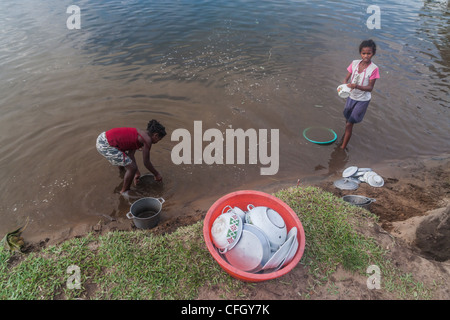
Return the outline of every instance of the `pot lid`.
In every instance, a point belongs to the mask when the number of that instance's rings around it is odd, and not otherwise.
[[[343,190],[355,190],[358,188],[359,184],[353,179],[345,178],[340,179],[335,181],[334,182],[335,187],[336,187]]]

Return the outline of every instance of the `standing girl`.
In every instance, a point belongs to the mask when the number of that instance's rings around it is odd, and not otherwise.
[[[361,60],[355,60],[347,67],[348,72],[345,78],[344,83],[352,89],[349,97],[347,100],[343,113],[346,119],[346,124],[344,136],[342,142],[341,148],[345,149],[349,141],[352,134],[353,125],[362,121],[371,99],[371,92],[374,87],[376,79],[380,78],[378,66],[371,61],[376,52],[376,44],[371,40],[364,40],[359,47],[359,52],[361,56]]]

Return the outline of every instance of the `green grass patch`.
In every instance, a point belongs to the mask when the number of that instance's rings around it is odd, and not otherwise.
[[[292,188],[280,191],[275,195],[286,203],[297,213],[305,231],[306,242],[305,253],[302,260],[305,265],[309,266],[317,278],[327,280],[328,275],[334,272],[338,265],[342,265],[347,270],[365,272],[367,266],[381,262],[384,252],[373,239],[366,237],[355,230],[355,225],[358,221],[357,215],[363,213],[367,215],[367,219],[377,219],[370,212],[348,205],[330,193],[324,192],[318,188],[308,187],[306,188]]]
[[[16,265],[9,267],[7,262],[12,255],[4,250],[0,250],[0,299],[75,299],[80,298],[101,299],[194,299],[198,294],[199,288],[210,285],[226,286],[237,293],[242,285],[239,281],[231,278],[223,272],[219,265],[215,262],[207,250],[202,237],[202,223],[199,222],[191,226],[179,228],[176,232],[163,236],[156,236],[147,231],[112,232],[102,236],[88,235],[82,238],[72,239],[61,244],[44,249],[38,253],[31,253]],[[67,280],[74,280],[75,272],[68,273],[67,269],[73,265],[78,266],[81,289],[67,287]]]

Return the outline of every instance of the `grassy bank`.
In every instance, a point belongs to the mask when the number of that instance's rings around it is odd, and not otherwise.
[[[245,299],[245,293],[255,285],[243,283],[228,276],[212,258],[205,246],[202,233],[202,221],[193,225],[180,228],[172,234],[156,236],[149,231],[113,232],[103,235],[89,234],[84,237],[72,239],[61,244],[24,255],[10,253],[0,248],[0,299],[195,299],[200,289],[210,286],[220,287],[225,298]],[[366,275],[366,269],[370,264],[379,266],[383,275],[383,290],[391,291],[401,299],[430,299],[432,292],[406,274],[401,274],[386,257],[386,252],[371,238],[365,236],[357,230],[365,223],[377,220],[368,211],[348,205],[331,194],[314,187],[283,189],[274,195],[286,202],[298,215],[305,229],[306,248],[298,268],[306,268],[314,279],[312,286],[319,286],[327,282],[331,274],[340,266],[349,271]],[[77,266],[79,271],[67,273],[70,266]],[[80,289],[76,288],[76,275],[80,278]]]

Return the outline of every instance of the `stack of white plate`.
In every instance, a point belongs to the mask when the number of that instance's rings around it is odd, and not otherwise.
[[[370,168],[359,168],[355,166],[350,166],[345,169],[342,174],[343,178],[336,181],[334,183],[335,186],[341,189],[349,190],[353,190],[357,189],[359,183],[363,182],[367,183],[373,187],[382,187],[384,184],[384,179]]]

